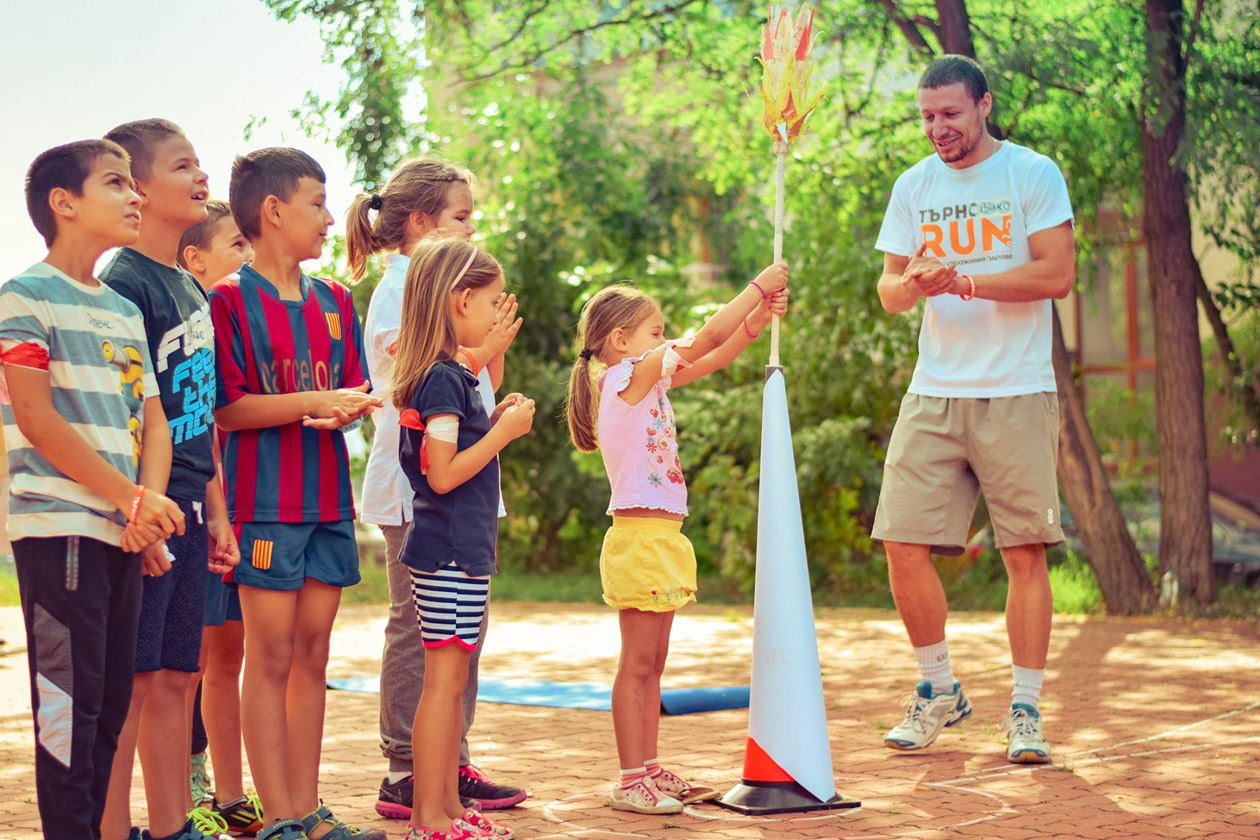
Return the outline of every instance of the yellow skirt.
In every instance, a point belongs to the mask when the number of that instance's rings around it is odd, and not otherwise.
[[[688,538],[681,533],[681,523],[667,519],[614,516],[612,525],[606,533],[601,550],[600,567],[604,601],[610,606],[619,609],[635,609],[658,612],[672,611],[696,600],[696,561],[693,548]]]

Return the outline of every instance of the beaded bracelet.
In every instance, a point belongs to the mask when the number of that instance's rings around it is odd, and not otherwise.
[[[960,300],[969,301],[975,297],[976,287],[975,281],[973,275],[965,274],[961,277],[968,281],[969,285],[969,293],[959,293]]]

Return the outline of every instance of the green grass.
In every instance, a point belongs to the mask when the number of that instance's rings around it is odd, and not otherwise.
[[[20,605],[19,589],[14,565],[10,556],[0,555],[0,606],[16,606]]]
[[[1067,558],[1060,563],[1050,566],[1049,573],[1055,613],[1084,614],[1096,614],[1102,610],[1102,598],[1094,573],[1085,560],[1069,551]]]
[[[562,572],[534,574],[515,569],[504,569],[492,579],[492,596],[496,601],[577,603],[582,604],[602,604],[602,588],[598,572]],[[379,603],[388,601],[388,582],[385,567],[374,561],[366,560],[360,565],[361,583],[345,591],[342,603]],[[751,598],[740,593],[736,583],[720,577],[700,577],[698,584],[704,604],[751,604]]]
[[[495,576],[492,589],[495,600],[540,603],[545,602],[602,604],[600,579],[597,571],[535,574],[508,568]],[[952,610],[1002,610],[1006,593],[1006,577],[1000,561],[984,558],[964,570],[941,569],[943,582]],[[1069,553],[1066,558],[1052,563],[1049,570],[1056,614],[1098,614],[1103,611],[1102,598],[1091,570],[1085,560]],[[814,598],[815,607],[855,607],[894,608],[885,578],[881,575],[853,575],[843,586],[816,588]],[[1217,601],[1197,614],[1209,618],[1260,619],[1260,589],[1229,585],[1221,587]],[[362,583],[344,591],[343,604],[388,603],[388,584],[385,569],[378,561],[365,558],[361,565]],[[751,606],[752,594],[743,592],[737,581],[716,575],[699,577],[700,603],[714,605]],[[12,559],[0,555],[0,606],[15,606],[21,603]]]

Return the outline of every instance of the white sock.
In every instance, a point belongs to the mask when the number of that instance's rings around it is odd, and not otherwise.
[[[392,771],[388,773],[387,779],[389,784],[393,785],[405,779],[411,775],[411,773],[406,771]]]
[[[623,787],[627,786],[646,774],[646,768],[643,766],[632,768],[620,768],[620,783]]]
[[[915,657],[922,677],[931,683],[933,695],[952,692],[954,687],[954,679],[947,642],[944,638],[941,642],[931,645],[914,648]]]
[[[1012,665],[1013,680],[1012,703],[1023,703],[1038,708],[1045,670],[1043,669],[1027,669],[1016,665]]]

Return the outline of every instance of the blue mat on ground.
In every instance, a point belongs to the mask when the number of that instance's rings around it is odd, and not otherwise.
[[[611,687],[606,685],[527,679],[501,679],[482,676],[479,681],[478,700],[483,702],[611,711]],[[662,712],[673,715],[749,707],[750,688],[746,686],[667,689],[662,691]],[[327,680],[329,689],[368,693],[379,693],[379,676],[362,676]]]

